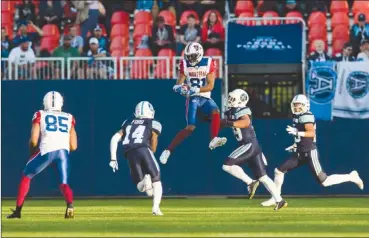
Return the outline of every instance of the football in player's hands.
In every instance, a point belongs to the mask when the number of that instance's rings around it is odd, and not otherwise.
[[[186,96],[188,95],[189,87],[188,85],[184,84],[182,84],[180,92],[181,95]]]

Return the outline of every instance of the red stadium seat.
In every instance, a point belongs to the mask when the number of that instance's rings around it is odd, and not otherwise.
[[[190,15],[194,15],[196,20],[196,24],[200,24],[199,17],[196,11],[192,10],[188,10],[183,12],[180,18],[180,24],[181,26],[187,24],[187,17]]]
[[[296,11],[291,11],[293,12],[288,12],[286,15],[286,17],[295,17],[303,19],[303,17],[301,13]],[[287,19],[285,23],[288,24],[295,24],[300,22],[299,20],[295,19]]]
[[[357,12],[355,16],[354,17],[354,23],[357,24],[358,22],[358,18],[361,13],[363,13],[366,17],[367,21],[369,18],[369,8],[366,12],[362,11]]]
[[[238,0],[236,3],[235,9],[234,11],[236,15],[237,16],[238,16],[242,13],[246,13],[245,12],[254,14],[254,6],[252,1],[250,0]]]
[[[27,32],[30,32],[28,33],[32,32],[36,32],[36,30],[34,29],[35,28],[30,25],[27,25]],[[19,36],[21,34],[21,30],[19,29],[17,33]]]
[[[315,24],[318,24],[326,26],[326,20],[327,22],[326,16],[323,12],[317,11],[316,12],[312,12],[309,17],[308,22],[308,26],[310,27]]]
[[[355,0],[352,7],[352,11],[354,15],[354,16],[359,12],[369,12],[369,1],[367,0]]]
[[[153,56],[151,50],[149,49],[138,49],[137,51],[136,49],[135,56],[138,57],[151,57]]]
[[[344,45],[347,41],[341,39],[337,39],[339,40],[335,40],[333,43],[332,48],[332,54],[333,56],[338,53],[341,53]]]
[[[161,60],[162,61],[159,61],[155,68],[154,75],[155,78],[158,79],[166,79],[171,78],[173,73],[171,69],[172,62],[170,62],[170,67],[171,67],[169,71],[169,76],[167,75],[168,71],[167,70],[167,66],[165,61]]]
[[[140,24],[144,24],[152,26],[153,24],[153,18],[151,13],[144,11],[138,11],[134,16],[134,24],[135,26]]]
[[[161,12],[160,10],[159,16],[162,16],[164,18],[165,22],[165,24],[169,25],[173,27],[177,26],[176,25],[176,19],[174,13],[168,10],[162,10]]]
[[[216,48],[210,48],[206,50],[204,55],[207,56],[223,56],[223,55],[222,51]]]
[[[138,37],[139,38],[143,36],[144,35],[152,36],[150,35],[152,34],[151,27],[149,25],[143,24],[139,24],[141,25],[136,25],[134,28],[133,37],[135,42],[136,41]]]
[[[332,33],[332,40],[334,41],[339,39],[347,41],[349,41],[350,37],[350,32],[348,26],[340,25],[336,27],[335,27]]]
[[[8,12],[13,13],[14,9],[14,5],[10,2],[12,1],[1,1],[1,10],[2,14],[4,12]]]
[[[174,50],[170,49],[162,49],[158,52],[158,56],[161,57],[165,57],[174,58],[172,57],[176,56],[176,52]]]
[[[116,50],[112,51],[110,55],[113,57],[125,57],[129,56],[129,52],[124,50],[124,49],[120,50]]]
[[[223,19],[220,13],[218,12],[220,11],[214,10],[208,10],[208,12],[207,10],[203,16],[202,21],[203,24],[207,22],[209,16],[212,11],[216,12],[217,17],[219,22],[221,22],[222,24],[223,20]]]
[[[278,25],[280,24],[280,20],[271,20],[267,18],[275,17],[279,17],[278,13],[274,11],[268,11],[263,14],[263,25]]]
[[[70,33],[70,29],[73,25],[71,24],[67,25],[66,26],[64,29],[64,33],[63,31],[64,34],[68,34]],[[77,35],[81,35],[81,31],[80,26],[79,24],[75,24],[74,26],[76,27],[77,31]]]
[[[116,24],[112,27],[110,35],[110,39],[112,39],[117,36],[129,37],[129,30],[128,25],[124,24]]]
[[[332,0],[330,7],[330,13],[332,14],[339,13],[339,12],[347,14],[349,13],[349,9],[348,2],[345,0]]]
[[[256,20],[237,20],[237,24],[239,24],[249,26],[255,26],[256,24]],[[239,18],[244,18],[251,17],[255,16],[251,13],[247,12],[244,12],[239,15]]]
[[[117,36],[113,38],[110,45],[110,51],[121,50],[129,51],[129,38],[122,36]]]
[[[60,34],[58,26],[54,24],[47,24],[42,27],[43,35],[43,37],[52,37],[58,40],[59,40],[60,36]]]
[[[116,11],[118,12],[114,12],[111,18],[111,23],[112,25],[119,24],[124,24],[128,25],[129,23],[129,14],[127,12],[121,11]]]
[[[327,41],[327,35],[326,26],[320,25],[312,25],[309,30],[308,36],[309,42],[311,42],[317,39],[324,39],[322,40]]]
[[[10,12],[2,12],[1,15],[1,23],[2,27],[4,25],[13,25],[13,20],[12,16]]]
[[[345,25],[345,26],[349,27],[350,23],[350,22],[349,18],[347,14],[343,12],[336,12],[338,13],[334,13],[331,19],[331,26],[333,29],[337,26],[341,25]]]
[[[46,49],[47,50],[50,52],[51,52],[57,47],[58,47],[59,44],[58,39],[57,39],[54,37],[43,37],[41,40],[40,50]]]

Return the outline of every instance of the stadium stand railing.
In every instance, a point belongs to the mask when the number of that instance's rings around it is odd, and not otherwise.
[[[1,76],[1,80],[17,80],[40,79],[44,80],[51,79],[112,79],[110,80],[124,79],[128,80],[133,79],[175,79],[178,75],[179,63],[183,58],[182,56],[170,57],[104,57],[100,58],[82,57],[78,57],[68,58],[66,62],[63,58],[36,58],[35,63],[31,63],[20,65],[10,64],[7,58],[1,58],[2,69]],[[223,59],[220,55],[211,57],[216,61],[217,66],[216,77],[222,79],[223,77]]]

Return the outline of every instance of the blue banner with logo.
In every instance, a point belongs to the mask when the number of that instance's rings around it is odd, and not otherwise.
[[[310,104],[311,112],[315,115],[316,119],[321,120],[332,120],[332,113],[333,101],[335,94],[336,85],[337,79],[337,74],[335,70],[336,62],[311,62],[310,68],[307,73],[306,80],[306,91],[310,99]]]
[[[272,64],[295,63],[301,63],[303,47],[302,41],[303,27],[301,23],[295,24],[290,24],[271,26],[246,26],[231,22],[228,24],[227,47],[227,64]]]

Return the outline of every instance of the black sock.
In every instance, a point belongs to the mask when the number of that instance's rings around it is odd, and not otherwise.
[[[73,208],[73,204],[67,204],[67,208]]]
[[[21,212],[22,208],[23,205],[19,206],[16,207],[16,212]]]

